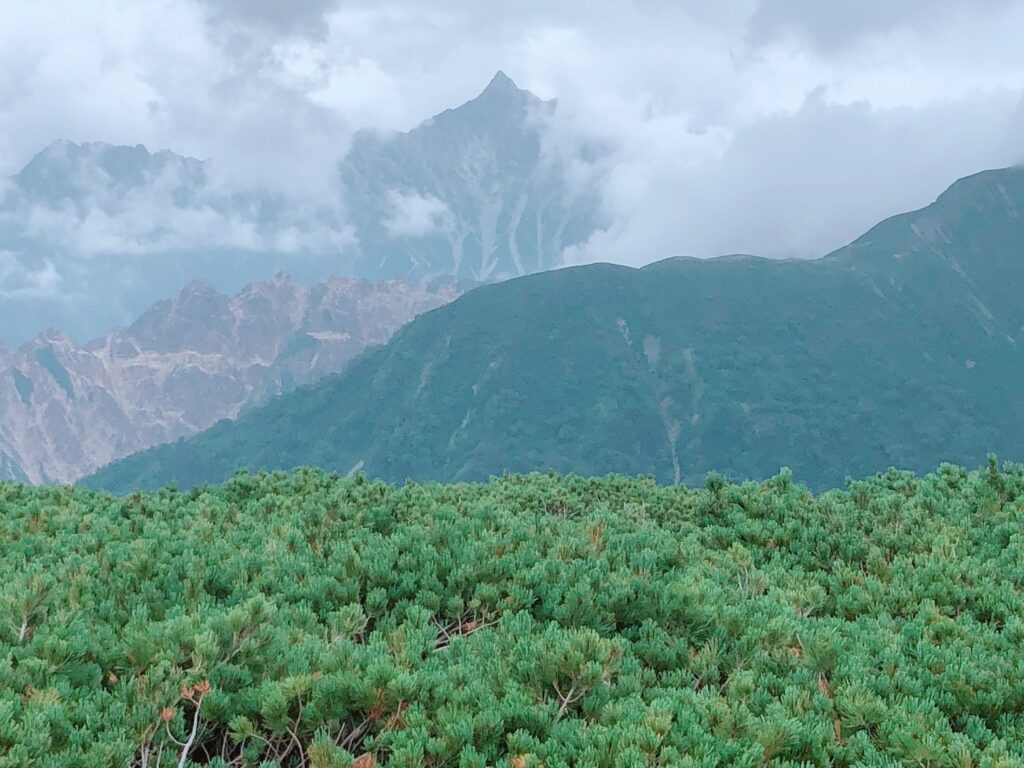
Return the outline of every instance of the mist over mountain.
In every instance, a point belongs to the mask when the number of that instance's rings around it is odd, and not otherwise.
[[[0,346],[0,478],[34,482],[71,482],[116,458],[196,432],[225,417],[237,416],[243,408],[341,369],[347,361],[368,346],[384,343],[395,330],[418,314],[450,301],[461,289],[452,281],[439,281],[429,286],[397,280],[378,282],[337,277],[307,288],[284,274],[249,285],[233,296],[221,294],[207,281],[192,281],[175,298],[156,303],[131,324],[82,345],[55,329],[43,332],[13,351]]]
[[[332,262],[326,257],[343,249],[348,236],[335,209],[300,206],[266,193],[228,191],[211,180],[206,163],[165,151],[152,153],[145,148],[56,141],[38,154],[10,183],[0,209],[0,337],[16,345],[45,327],[57,327],[80,341],[106,333],[112,326],[127,324],[149,305],[200,277],[223,289],[236,290],[249,281],[266,278],[286,267],[304,282],[330,274]]]
[[[884,221],[849,246],[821,259],[784,261],[737,256],[709,260],[669,259],[639,270],[602,264],[554,271],[480,288],[406,326],[389,344],[359,357],[340,375],[271,401],[268,405],[185,441],[138,454],[101,471],[88,484],[115,490],[221,480],[237,468],[285,468],[309,463],[345,473],[358,469],[389,480],[476,480],[505,471],[554,470],[590,475],[610,472],[651,474],[663,482],[697,482],[712,469],[741,478],[764,478],[789,465],[799,478],[820,487],[894,466],[923,470],[945,460],[978,465],[991,450],[1012,459],[1024,457],[1024,361],[1021,350],[1024,328],[1024,169],[985,172],[956,183],[928,208]]]
[[[598,227],[596,200],[571,187],[564,167],[544,149],[545,119],[553,108],[499,74],[476,100],[441,114],[409,132],[389,135],[360,131],[337,171],[335,188],[323,198],[297,197],[263,189],[241,189],[225,184],[217,172],[216,157],[206,162],[144,147],[56,141],[0,186],[0,339],[17,346],[45,327],[56,327],[79,341],[105,334],[113,326],[127,324],[145,308],[199,277],[228,292],[283,270],[305,284],[336,275],[373,279],[425,279],[448,275],[476,280],[494,280],[558,266],[563,248],[583,242]]]
[[[441,114],[409,133],[386,137],[367,131],[358,133],[341,169],[347,201],[359,238],[354,273],[376,275],[424,275],[451,274],[480,281],[518,276],[561,265],[563,248],[582,244],[598,226],[595,192],[571,187],[557,157],[544,151],[544,123],[551,118],[554,105],[518,88],[506,74],[499,72],[477,100]]]

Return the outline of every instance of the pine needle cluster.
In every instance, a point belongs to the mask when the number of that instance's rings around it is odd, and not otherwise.
[[[993,466],[973,473],[948,465],[923,478],[895,471],[816,496],[784,474],[763,483],[735,485],[716,475],[699,489],[660,486],[647,478],[508,476],[483,484],[393,486],[314,471],[236,476],[224,484],[182,493],[171,489],[122,497],[76,489],[0,484],[0,766],[235,766],[337,768],[477,766],[627,768],[658,766],[898,766],[1022,768],[1024,759],[1024,469]]]

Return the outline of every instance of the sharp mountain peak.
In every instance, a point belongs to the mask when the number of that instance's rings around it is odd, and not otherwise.
[[[507,75],[504,71],[499,70],[494,76],[484,91],[484,93],[493,92],[506,92],[510,91],[524,93],[528,92],[520,89],[513,79]]]
[[[528,108],[552,103],[543,100],[531,92],[521,88],[503,71],[499,71],[491,80],[479,95],[457,107],[446,110],[421,124],[418,128],[428,128],[433,125],[466,120],[473,122],[482,121],[487,124],[507,121],[510,115],[523,115]]]
[[[18,348],[18,353],[24,353],[28,351],[55,345],[62,346],[74,346],[75,342],[64,332],[54,327],[47,327],[38,333]]]

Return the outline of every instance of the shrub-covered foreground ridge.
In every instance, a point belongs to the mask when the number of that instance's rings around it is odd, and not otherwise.
[[[1024,468],[968,472],[948,465],[923,479],[895,472],[814,497],[784,474],[762,484],[730,485],[713,476],[701,490],[663,487],[644,479],[511,476],[483,485],[387,485],[308,472],[235,477],[222,486],[181,493],[170,490],[118,499],[103,493],[0,484],[0,766],[212,765],[293,766],[486,766],[816,765],[1023,766],[1024,749]]]

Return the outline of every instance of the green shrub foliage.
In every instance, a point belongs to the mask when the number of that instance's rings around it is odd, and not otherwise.
[[[642,766],[929,766],[1010,768],[1024,763],[1024,468],[992,466],[974,473],[947,465],[923,479],[895,471],[815,497],[785,473],[764,483],[734,485],[715,475],[700,490],[660,486],[649,479],[509,476],[485,484],[393,486],[314,471],[236,476],[222,486],[116,497],[77,489],[0,484],[0,767],[18,766],[390,766],[638,768]]]

